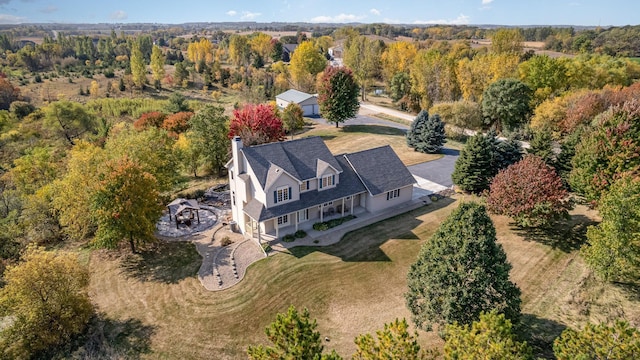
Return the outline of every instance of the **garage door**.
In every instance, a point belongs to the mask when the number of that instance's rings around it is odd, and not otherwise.
[[[302,107],[303,111],[303,115],[306,116],[314,115],[314,106],[312,105],[303,105]]]

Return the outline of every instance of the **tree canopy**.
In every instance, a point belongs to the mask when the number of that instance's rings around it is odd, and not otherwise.
[[[248,347],[247,352],[250,359],[260,360],[277,359],[297,359],[326,360],[341,359],[334,351],[330,354],[322,354],[324,347],[319,333],[316,329],[318,324],[315,319],[311,320],[309,312],[305,307],[302,312],[298,312],[294,306],[290,306],[285,314],[281,313],[277,314],[275,321],[268,326],[265,330],[267,337],[274,346],[267,346],[261,345]]]
[[[505,318],[504,314],[498,314],[495,310],[488,313],[481,313],[478,321],[474,321],[472,325],[464,325],[454,324],[446,326],[445,335],[445,341],[444,351],[445,359],[475,359],[526,360],[533,359],[531,348],[524,342],[518,341],[515,335],[512,331],[512,324],[510,320]]]
[[[481,134],[479,133],[474,136],[469,138],[465,146],[460,152],[459,158],[456,160],[452,179],[454,184],[464,191],[476,192],[481,192],[489,187],[490,181],[494,174],[492,167],[493,155],[493,145]]]
[[[266,104],[246,104],[243,108],[234,110],[229,129],[229,138],[236,136],[240,136],[245,146],[255,145],[285,140],[285,136],[283,124],[282,120],[278,117],[273,107]]]
[[[432,349],[426,351],[422,350],[417,340],[418,335],[415,331],[412,335],[408,329],[408,322],[404,319],[401,320],[397,319],[392,322],[384,325],[384,329],[376,331],[377,340],[370,334],[359,335],[355,340],[357,347],[356,353],[352,357],[353,360],[403,359],[406,360],[418,360],[435,359],[438,353]]]
[[[492,213],[506,215],[512,218],[518,225],[522,227],[547,225],[559,219],[568,218],[568,212],[572,207],[572,203],[568,198],[568,194],[555,170],[544,162],[539,156],[529,155],[522,160],[499,172],[492,181],[487,199],[487,207]]]
[[[520,313],[520,290],[508,279],[511,266],[507,261],[506,255],[501,245],[496,242],[496,233],[492,222],[486,212],[485,207],[476,203],[462,203],[440,226],[421,249],[416,262],[411,265],[408,275],[408,291],[405,295],[406,303],[412,314],[412,319],[418,327],[428,330],[434,324],[450,324],[456,322],[465,325],[478,320],[481,313],[493,310],[504,313],[507,319],[518,322]]]
[[[71,253],[46,251],[42,248],[29,247],[18,265],[8,267],[4,275],[5,285],[0,291],[0,315],[13,317],[13,321],[0,332],[0,355],[4,358],[34,358],[40,356],[45,357],[46,352],[66,343],[73,337],[83,332],[93,313],[93,308],[87,290],[89,283],[89,272],[87,266],[80,264],[77,255]]]
[[[444,124],[440,119],[439,115],[435,115],[429,116],[428,111],[422,110],[417,116],[412,123],[410,129],[407,133],[407,144],[416,151],[424,153],[437,153],[442,147],[445,141],[445,133]]]
[[[493,83],[484,91],[482,99],[482,111],[486,124],[492,126],[498,126],[507,130],[515,129],[526,122],[530,113],[531,90],[525,84],[518,80],[514,79],[502,79]]]
[[[340,123],[356,116],[359,108],[358,95],[358,86],[351,71],[347,68],[343,67],[327,67],[322,75],[319,85],[319,96],[318,100],[321,114],[328,122],[335,123],[337,128]]]
[[[569,360],[580,359],[591,360],[608,359],[612,360],[635,359],[640,358],[640,331],[630,325],[625,321],[618,320],[611,327],[604,324],[593,325],[589,323],[580,331],[568,328],[555,340],[553,345],[554,353],[558,360]]]
[[[627,174],[612,185],[609,190],[599,201],[598,208],[602,221],[599,225],[590,227],[587,232],[587,243],[582,247],[581,252],[587,263],[601,278],[610,281],[635,281],[639,279],[640,263],[640,244],[637,239],[640,232],[640,179]]]
[[[136,248],[143,244],[155,241],[154,233],[156,221],[160,218],[164,206],[160,202],[157,179],[151,174],[144,171],[142,167],[126,157],[107,162],[105,175],[92,199],[92,209],[98,225],[94,245],[107,248],[115,248],[124,241],[128,241],[132,251],[136,253]]]

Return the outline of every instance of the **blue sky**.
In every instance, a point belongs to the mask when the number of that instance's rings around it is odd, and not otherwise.
[[[337,23],[354,22],[371,23],[376,22],[414,24],[486,24],[509,25],[639,25],[640,1],[636,0],[415,0],[371,0],[367,1],[345,0],[241,0],[232,1],[206,0],[171,1],[167,0],[0,0],[0,23],[23,23],[27,22],[44,23],[56,22],[71,23],[128,23],[132,22],[163,23],[246,21],[269,22],[326,22]]]

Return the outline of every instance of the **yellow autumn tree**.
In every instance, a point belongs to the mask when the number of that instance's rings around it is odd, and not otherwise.
[[[324,70],[327,62],[326,60],[314,45],[312,41],[305,41],[296,48],[291,58],[289,69],[291,75],[291,79],[296,87],[303,91],[313,91],[316,75]]]
[[[205,38],[201,38],[199,41],[190,43],[187,49],[187,55],[190,61],[192,61],[195,65],[196,71],[200,72],[202,63],[206,64],[210,64],[213,60],[213,44],[209,40]]]
[[[86,327],[93,312],[93,307],[87,292],[89,281],[89,272],[87,267],[79,262],[77,255],[65,252],[52,252],[36,247],[28,247],[19,264],[7,268],[4,275],[5,287],[0,290],[0,316],[11,315],[10,325],[0,332],[0,357],[10,359],[49,358],[47,351],[51,351],[67,342],[74,336],[83,332]]]
[[[150,65],[152,72],[152,76],[154,81],[154,85],[159,88],[161,82],[164,77],[165,73],[164,64],[165,66],[165,57],[162,51],[159,47],[154,45],[152,49],[151,60]]]
[[[273,48],[272,37],[264,33],[260,32],[255,32],[257,33],[252,34],[249,40],[249,44],[252,51],[263,59],[263,61],[269,58]]]
[[[396,74],[400,72],[404,72],[408,73],[409,67],[415,59],[417,52],[417,48],[411,43],[404,41],[399,41],[388,45],[381,57],[382,65],[382,76],[388,84]]]
[[[489,54],[478,54],[472,59],[464,58],[458,61],[455,71],[458,83],[464,100],[480,102],[484,91],[490,84],[498,80],[506,78],[516,78],[519,61],[519,55],[506,53],[504,54]]]

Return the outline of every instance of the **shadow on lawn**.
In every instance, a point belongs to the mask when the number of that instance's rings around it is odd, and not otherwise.
[[[139,319],[116,320],[107,318],[102,314],[98,314],[91,321],[87,330],[83,336],[78,340],[79,344],[73,351],[73,358],[88,359],[140,359],[143,354],[149,354],[151,351],[151,337],[155,331],[153,326],[143,324]]]
[[[338,243],[330,246],[309,247],[307,246],[290,248],[289,252],[294,256],[300,258],[315,252],[319,252],[338,257],[346,262],[385,262],[391,260],[380,247],[390,239],[415,241],[421,239],[412,231],[423,223],[418,217],[430,212],[443,208],[456,201],[450,198],[442,198],[437,202],[393,217],[347,233]]]
[[[128,254],[122,259],[121,266],[126,274],[144,281],[153,281],[167,283],[176,283],[186,278],[194,277],[197,273],[202,263],[202,258],[198,253],[192,243],[184,242],[170,242],[160,241],[153,248],[144,250],[136,254]]]
[[[532,314],[522,314],[521,323],[521,329],[524,334],[523,337],[532,348],[535,358],[550,359],[555,359],[553,352],[553,341],[566,329],[565,325],[549,319],[541,318]]]
[[[405,136],[407,130],[387,126],[379,125],[344,125],[341,130],[345,132],[360,133],[368,133],[373,134],[386,135]]]
[[[525,228],[513,227],[512,230],[517,234],[521,236],[528,241],[535,241],[550,246],[554,249],[558,249],[565,252],[570,252],[579,249],[581,245],[585,243],[587,227],[598,223],[583,215],[573,215],[569,221],[556,223],[550,227],[530,228]]]

